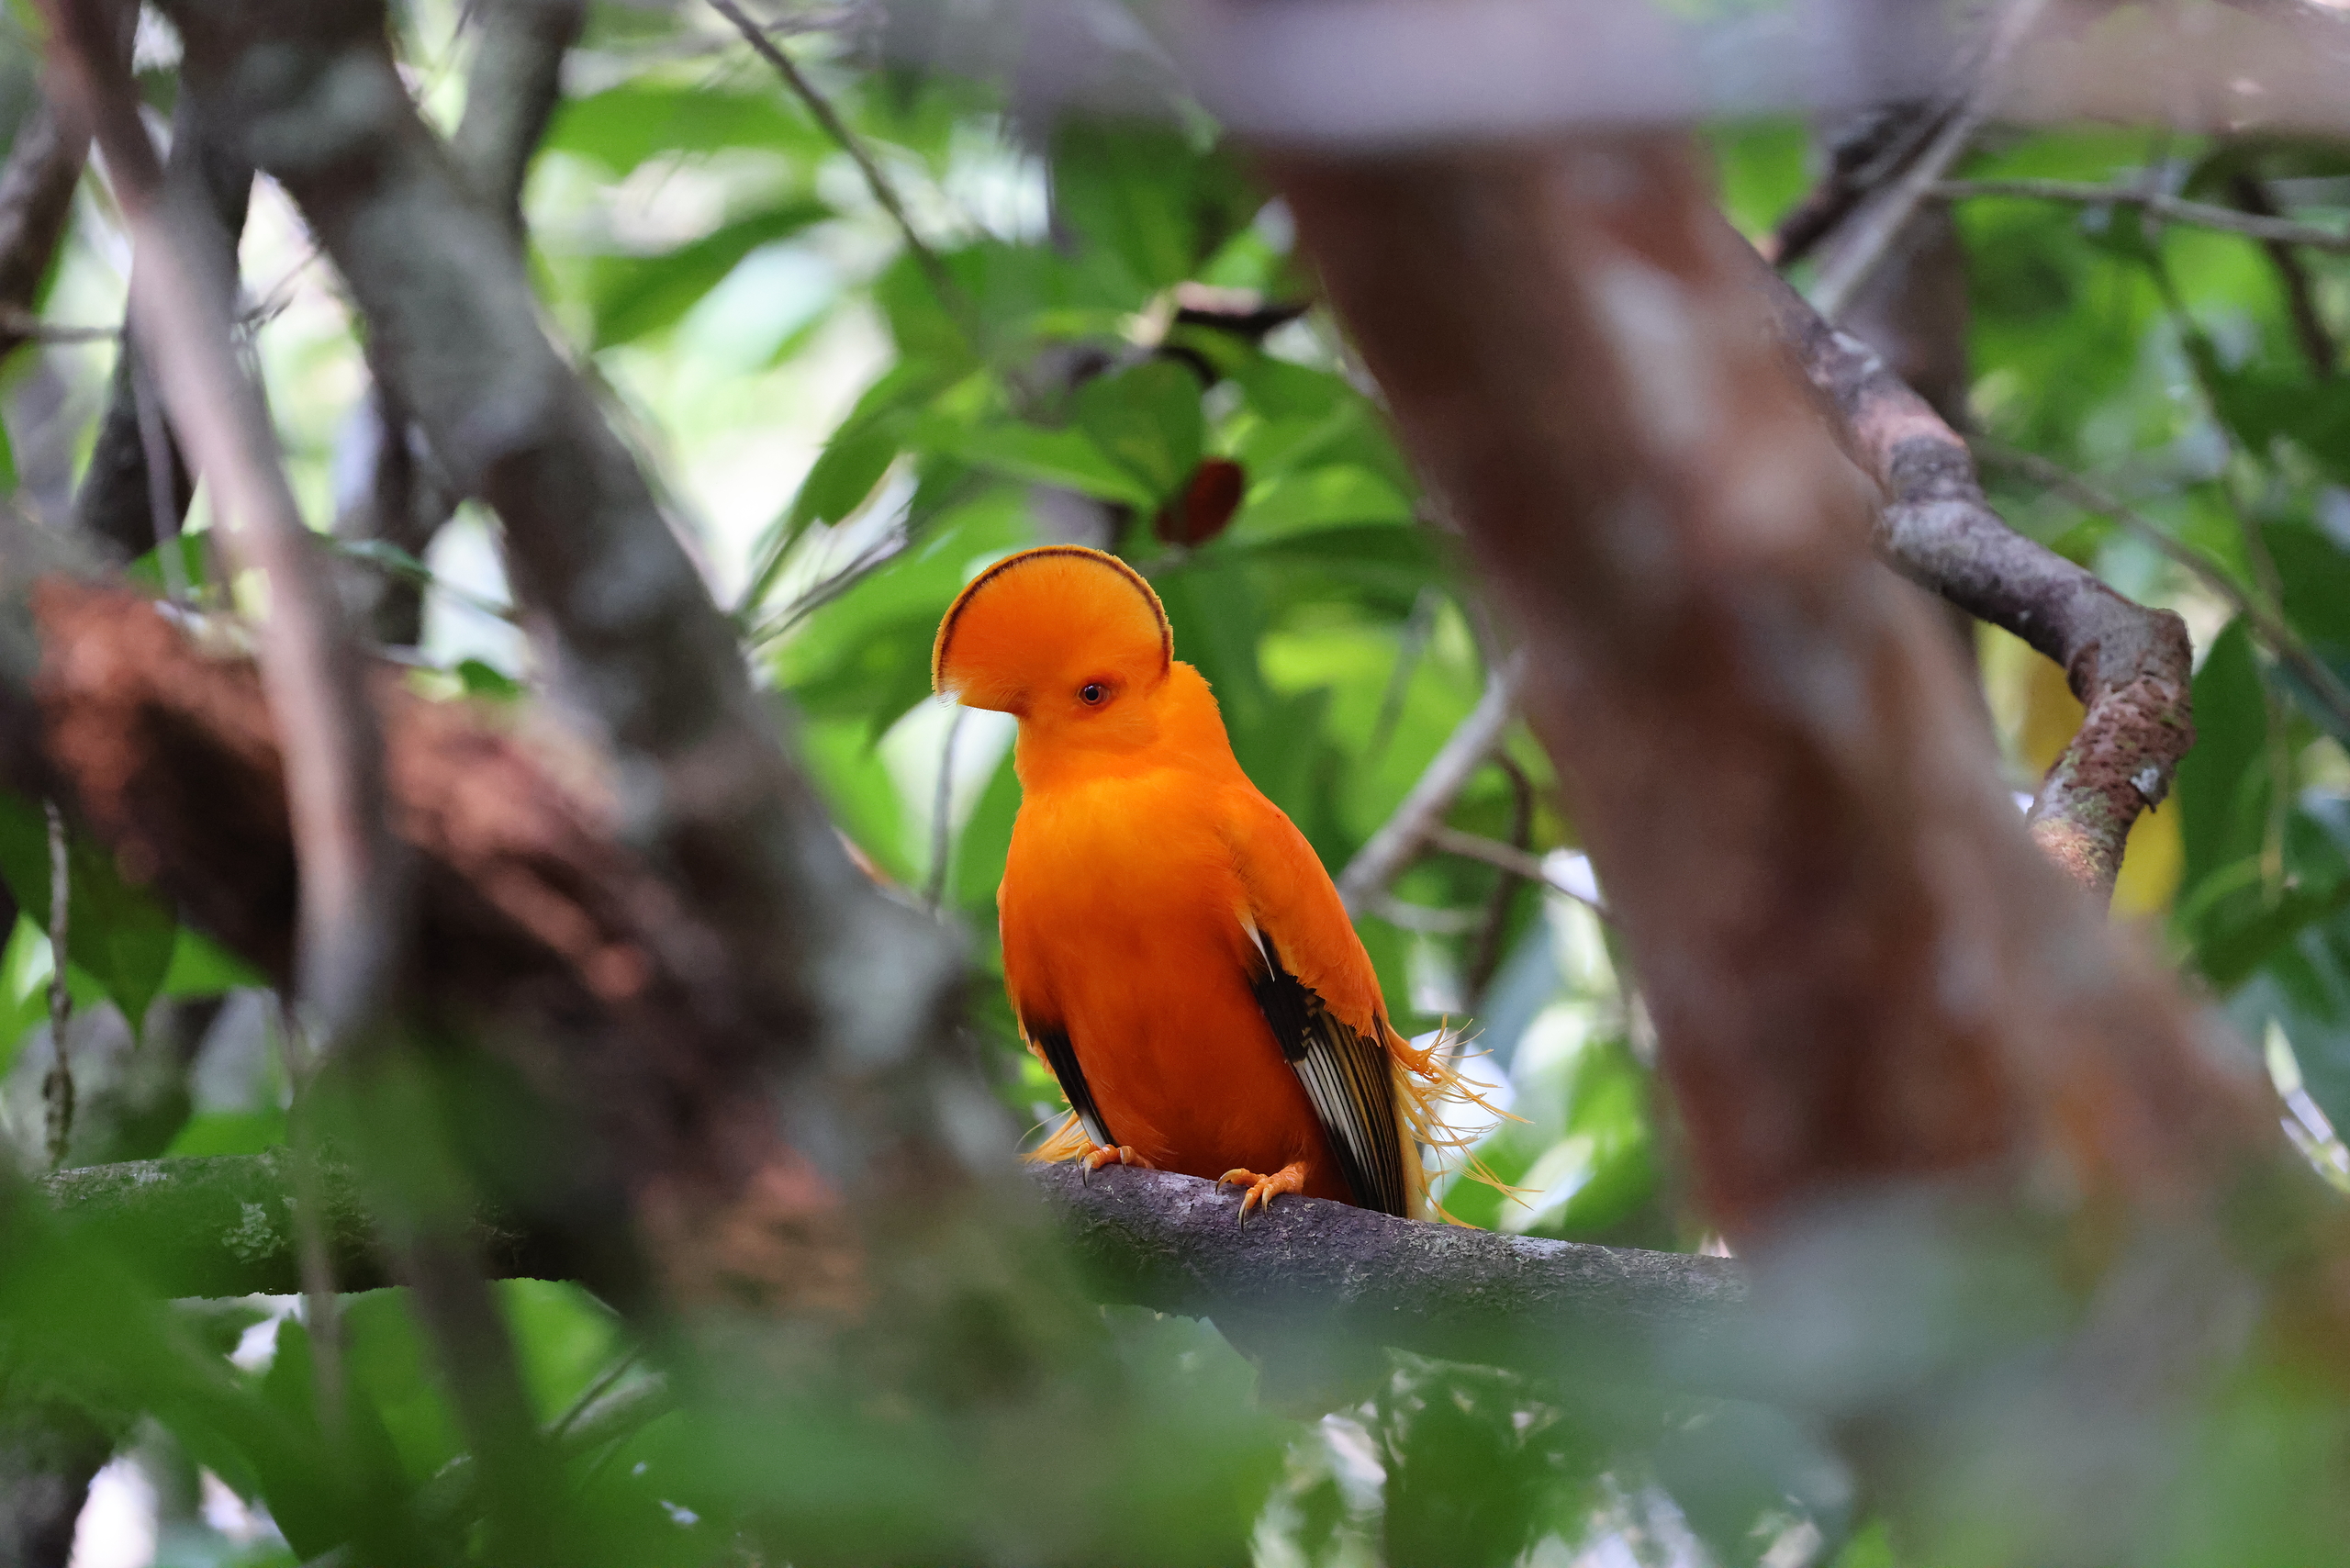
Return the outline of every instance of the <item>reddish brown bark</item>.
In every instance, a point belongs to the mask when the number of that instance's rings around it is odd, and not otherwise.
[[[1277,157],[1271,168],[1425,477],[1457,518],[1528,647],[1528,713],[1557,761],[1652,1006],[1705,1201],[1734,1238],[1758,1241],[1811,1201],[1888,1179],[1966,1173],[2005,1187],[2053,1182],[2078,1216],[2133,1208],[2200,1215],[2237,1166],[2276,1155],[2269,1095],[2247,1053],[2211,1050],[2179,995],[2034,852],[1995,776],[1991,744],[1946,645],[1910,593],[1869,557],[1872,501],[1812,412],[1751,283],[1754,260],[1718,221],[1708,189],[1679,140],[1627,140],[1377,162]]]
[[[398,996],[418,1016],[474,1034],[519,1067],[551,1102],[570,1107],[601,1134],[676,1295],[776,1292],[811,1305],[853,1301],[856,1271],[837,1195],[779,1144],[755,1080],[770,1043],[750,1026],[717,942],[614,834],[609,810],[584,767],[560,778],[546,749],[526,745],[486,711],[416,698],[387,667],[373,684],[386,738],[395,834],[415,861],[417,924]],[[205,929],[284,981],[292,963],[298,888],[279,748],[258,674],[247,660],[202,653],[148,600],[51,577],[35,588],[35,617],[44,653],[33,690],[38,715],[5,714],[13,734],[29,718],[47,768],[132,876],[152,880]]]

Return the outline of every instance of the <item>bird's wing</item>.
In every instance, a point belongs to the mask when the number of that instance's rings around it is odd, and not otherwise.
[[[1251,987],[1282,1051],[1300,1081],[1358,1205],[1401,1216],[1412,1213],[1417,1154],[1405,1137],[1398,1108],[1395,1074],[1375,972],[1318,857],[1286,816],[1250,789],[1231,812],[1229,838],[1249,907],[1240,913],[1253,946]]]
[[[1059,1025],[1034,1022],[1024,1016],[1018,1020],[1024,1037],[1052,1072],[1075,1114],[1095,1146],[1115,1145],[1116,1140],[1110,1134],[1081,1070],[1074,1047],[1066,1030]]]

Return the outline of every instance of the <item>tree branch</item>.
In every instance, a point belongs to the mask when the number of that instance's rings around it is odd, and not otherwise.
[[[1747,1297],[1743,1270],[1725,1259],[1570,1243],[1398,1218],[1323,1200],[1285,1198],[1241,1226],[1232,1194],[1201,1179],[1122,1167],[1085,1175],[1073,1165],[1054,1163],[1028,1172],[1105,1297],[1191,1316],[1295,1316],[1315,1335],[1341,1334],[1416,1351],[1561,1378],[1606,1370],[1622,1378],[1670,1375],[1663,1358],[1695,1351],[1729,1330]],[[294,1181],[288,1156],[283,1153],[143,1161],[67,1170],[39,1183],[76,1232],[130,1259],[161,1294],[180,1297],[289,1293],[299,1286],[287,1212]],[[328,1166],[326,1215],[338,1289],[354,1292],[390,1282],[357,1180],[344,1167]],[[481,1215],[474,1226],[495,1277],[565,1278],[565,1262],[501,1216]]]
[[[2321,381],[2333,379],[2338,368],[2339,350],[2321,308],[2314,282],[2303,258],[2294,247],[2281,241],[2270,240],[2262,243],[2277,277],[2295,335],[2315,377]],[[2229,182],[2230,194],[2238,207],[2250,215],[2271,218],[2282,217],[2267,183],[2252,171],[2236,174]]]
[[[303,1282],[292,1212],[297,1183],[291,1150],[254,1155],[177,1158],[73,1168],[37,1182],[77,1236],[108,1249],[129,1261],[162,1295],[176,1297],[300,1294]],[[323,1162],[321,1223],[338,1291],[358,1292],[396,1282],[355,1175],[341,1164]],[[571,1260],[507,1218],[482,1215],[472,1228],[494,1277],[569,1278]]]
[[[2166,794],[2175,765],[2193,740],[2189,704],[2192,649],[2178,616],[2136,605],[2082,568],[2008,528],[1984,498],[1966,444],[1873,351],[1829,324],[1788,286],[1760,264],[1753,267],[1784,336],[1811,383],[1833,404],[1848,450],[1887,498],[1876,524],[1877,549],[1907,576],[1979,618],[2008,630],[2058,664],[2087,711],[2078,732],[2042,784],[2027,821],[2036,843],[2100,901],[2109,896],[2132,822]]]
[[[519,232],[523,226],[520,201],[530,165],[561,97],[562,64],[586,25],[587,0],[492,0],[482,8],[480,37],[468,77],[464,111],[450,144],[452,155],[483,199],[496,206]]]
[[[2087,206],[2134,208],[2171,221],[2237,234],[2268,242],[2293,245],[2336,253],[2350,253],[2350,234],[2306,222],[2261,215],[2181,198],[2141,186],[2042,179],[1937,181],[1924,194],[1936,200],[1952,201],[1989,198],[2026,199]]]
[[[478,198],[491,206],[519,237],[525,229],[520,201],[531,162],[560,98],[562,63],[585,24],[585,0],[496,0],[484,6],[461,118],[450,144],[450,153]],[[343,540],[378,540],[420,559],[453,514],[459,496],[398,396],[388,386],[370,353],[375,385],[344,431],[338,468],[361,476],[339,504],[334,533]],[[381,644],[415,645],[423,635],[423,585],[355,562],[342,573],[347,596]]]
[[[1386,1215],[1324,1200],[1281,1201],[1241,1225],[1230,1193],[1192,1177],[1124,1168],[1086,1176],[1070,1163],[1032,1168],[1100,1290],[1157,1310],[1248,1319],[1252,1333],[1285,1317],[1308,1337],[1336,1332],[1432,1356],[1507,1366],[1544,1376],[1657,1376],[1673,1352],[1690,1352],[1727,1332],[1747,1296],[1743,1270],[1728,1260],[1528,1238]]]

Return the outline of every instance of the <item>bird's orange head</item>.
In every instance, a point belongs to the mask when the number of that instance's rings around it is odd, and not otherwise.
[[[1012,712],[1022,721],[1023,734],[1084,749],[1121,750],[1147,742],[1155,724],[1149,710],[1174,666],[1171,630],[1158,596],[1138,572],[1113,555],[1077,546],[1047,546],[1015,554],[982,572],[959,596],[942,620],[933,655],[934,689],[969,706]]]

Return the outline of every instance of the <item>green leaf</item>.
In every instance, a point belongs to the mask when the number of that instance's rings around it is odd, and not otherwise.
[[[522,1362],[522,1371],[542,1421],[550,1421],[561,1416],[610,1364],[622,1346],[618,1321],[612,1310],[579,1286],[559,1282],[513,1279],[496,1287]]]
[[[1086,431],[1078,429],[1050,430],[1032,425],[1005,422],[974,430],[955,447],[955,454],[971,463],[1016,478],[1062,487],[1145,510],[1157,507],[1159,493],[1139,479],[1125,465],[1113,459]]]
[[[464,1450],[456,1425],[405,1291],[386,1289],[344,1296],[341,1326],[346,1374],[363,1391],[382,1422],[382,1430],[408,1484],[420,1485]]]
[[[28,1034],[49,1018],[48,977],[51,971],[47,938],[29,918],[20,914],[0,956],[0,1076],[6,1072]],[[94,1004],[105,992],[78,965],[69,967],[69,992],[77,1007]]]
[[[459,662],[454,670],[466,698],[491,701],[507,702],[517,700],[524,695],[525,688],[510,676],[478,658],[466,658]]]
[[[171,547],[176,550],[183,581],[191,587],[201,588],[208,582],[209,547],[207,532],[182,532]],[[165,546],[158,546],[144,553],[125,568],[125,576],[149,592],[159,597],[169,591],[172,586],[162,571],[162,554]]]
[[[1062,122],[1052,146],[1050,166],[1055,213],[1082,241],[1085,263],[1106,292],[1139,307],[1147,297],[1188,277],[1262,205],[1231,160],[1217,151],[1202,151],[1182,128],[1164,121],[1069,120]]]
[[[182,925],[178,930],[161,987],[162,994],[184,999],[220,995],[233,989],[265,987],[271,982],[260,970],[196,930]]]
[[[5,420],[0,420],[0,492],[15,491],[20,482],[12,446],[6,431]]]
[[[1171,361],[1155,358],[1118,373],[1094,378],[1080,387],[1073,400],[1074,421],[1097,448],[1138,482],[1151,510],[1177,493],[1197,465],[1204,447],[1205,434],[1199,381],[1190,370]]]
[[[177,924],[169,909],[153,894],[123,879],[110,852],[76,834],[69,841],[69,960],[98,980],[135,1030],[142,1027],[147,1007],[162,989],[177,941]],[[51,891],[47,822],[41,807],[10,792],[0,791],[0,872],[25,913],[48,931]]]
[[[627,342],[676,323],[755,249],[791,237],[833,216],[831,207],[811,198],[795,198],[730,221],[709,235],[666,252],[642,257],[608,256],[597,259],[591,276],[590,292],[599,349]]]
[[[758,148],[788,152],[801,160],[829,149],[822,134],[779,93],[733,93],[700,85],[632,82],[561,104],[542,144],[545,150],[572,153],[598,162],[617,175],[664,154],[701,153],[734,148]]]
[[[2262,539],[2276,564],[2283,590],[2283,608],[2287,620],[2311,642],[2341,654],[2350,654],[2350,557],[2324,533],[2309,526],[2273,524],[2262,529]]]
[[[2179,799],[2185,866],[2180,892],[2183,910],[2200,886],[2221,868],[2258,851],[2269,785],[2263,759],[2266,740],[2266,695],[2248,626],[2240,619],[2230,623],[2214,641],[2191,687],[2198,741],[2178,765],[2175,787]]]
[[[252,1112],[206,1112],[191,1117],[164,1152],[168,1158],[255,1154],[283,1146],[287,1142],[287,1117],[283,1110],[274,1109]]]
[[[1413,503],[1384,478],[1363,468],[1348,465],[1332,465],[1289,474],[1253,488],[1232,529],[1237,539],[1269,540],[1344,525],[1376,523],[1412,525],[1416,520]]]
[[[746,609],[763,604],[784,568],[794,545],[811,523],[838,523],[863,507],[913,435],[914,429],[937,402],[951,400],[961,371],[955,366],[909,359],[895,364],[869,387],[831,437],[789,506],[767,529],[755,548],[749,579],[740,603]]]

